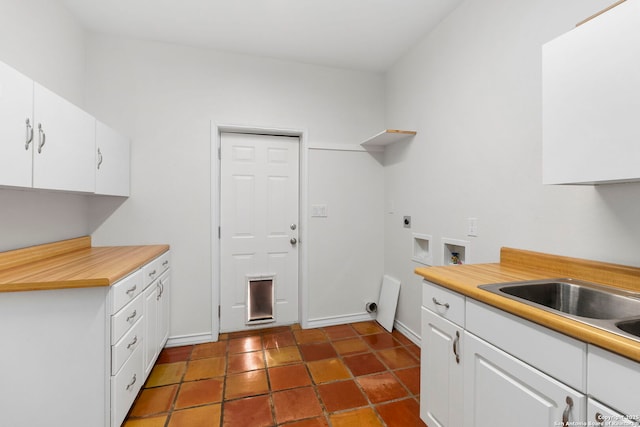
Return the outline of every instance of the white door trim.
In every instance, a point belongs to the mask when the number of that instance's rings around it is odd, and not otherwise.
[[[221,132],[231,133],[260,134],[280,136],[298,136],[300,141],[300,184],[299,211],[300,215],[299,224],[299,291],[298,296],[299,318],[302,328],[308,327],[307,315],[308,311],[308,302],[307,273],[308,269],[307,248],[308,226],[307,222],[308,164],[308,143],[307,136],[308,132],[304,129],[297,129],[253,126],[218,124],[212,121],[211,126],[211,220],[212,288],[212,333],[213,341],[217,341],[219,337],[220,325],[218,314],[218,308],[220,304],[220,241],[218,234],[220,223],[220,168],[221,164],[218,154],[221,144]]]

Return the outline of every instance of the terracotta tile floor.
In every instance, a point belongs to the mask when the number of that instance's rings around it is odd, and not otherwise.
[[[271,427],[275,426],[298,427],[353,427],[376,426],[399,427],[426,426],[419,418],[419,367],[420,349],[397,330],[390,334],[373,321],[306,330],[297,325],[221,335],[219,342],[164,349],[125,421],[124,427]]]

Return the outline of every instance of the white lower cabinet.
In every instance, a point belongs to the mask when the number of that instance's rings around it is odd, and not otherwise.
[[[112,287],[112,295],[113,307],[120,307],[116,313],[111,316],[112,333],[111,366],[111,427],[116,427],[121,425],[143,383],[147,378],[168,338],[169,314],[170,252],[166,252],[150,262],[134,273]],[[151,270],[156,278],[151,280],[149,274]]]
[[[158,349],[158,345],[155,338],[157,335],[157,317],[158,305],[156,300],[158,292],[156,286],[149,286],[145,291],[143,295],[144,310],[146,317],[144,324],[144,333],[147,339],[144,344],[143,359],[144,371],[145,375],[148,375],[152,369],[159,352]]]
[[[169,271],[165,271],[164,273],[150,284],[145,291],[143,296],[145,317],[145,337],[147,338],[144,347],[144,368],[145,376],[149,374],[161,350],[164,346],[168,338],[169,330],[170,307],[169,302],[170,277]]]
[[[421,353],[421,387],[422,393],[421,417],[430,427],[443,426],[462,426],[463,404],[463,360],[460,356],[463,347],[464,333],[463,328],[422,307],[422,341],[424,349]]]
[[[587,382],[587,344],[469,298],[429,282],[425,281],[423,285],[422,316],[422,342],[420,384],[420,417],[430,427],[503,427],[522,426],[526,427],[587,425]]]
[[[522,427],[561,426],[584,421],[586,396],[578,392],[473,335],[465,331],[465,347],[463,356],[465,360],[465,379],[464,400],[465,408],[464,427],[478,427],[517,426]]]

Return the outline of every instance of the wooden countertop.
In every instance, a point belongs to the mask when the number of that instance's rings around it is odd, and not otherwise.
[[[484,284],[540,279],[563,278],[573,278],[634,291],[640,291],[640,268],[612,264],[508,248],[501,248],[500,263],[416,268],[415,273],[432,282],[472,298],[585,342],[593,344],[636,361],[640,362],[640,342],[636,341],[521,303],[478,288]]]
[[[0,292],[30,291],[109,286],[163,253],[169,250],[169,245],[91,247],[91,237],[86,236],[78,238],[20,249],[0,253]]]

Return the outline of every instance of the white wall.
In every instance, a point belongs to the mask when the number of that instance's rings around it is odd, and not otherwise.
[[[8,64],[74,103],[82,107],[84,99],[85,56],[83,30],[57,2],[46,0],[0,0],[0,60]],[[89,233],[88,207],[85,196],[57,193],[0,189],[0,251],[85,235]]]
[[[402,143],[387,151],[385,162],[385,203],[394,202],[395,212],[385,218],[385,270],[404,279],[397,319],[414,331],[419,332],[420,278],[411,272],[420,264],[411,262],[411,231],[433,235],[435,242],[435,262],[442,263],[440,239],[446,237],[471,240],[473,262],[498,262],[500,247],[506,246],[640,266],[640,184],[623,184],[597,187],[543,186],[541,174],[541,45],[572,28],[578,22],[610,4],[610,0],[543,0],[539,1],[467,0],[434,31],[392,68],[387,75],[386,121],[388,127],[415,129],[419,134],[410,142]],[[478,237],[467,237],[467,220],[470,216],[478,218]],[[402,229],[401,215],[413,215],[413,230]]]
[[[132,196],[115,211],[119,201],[100,198],[91,203],[94,244],[128,244],[169,243],[173,248],[172,337],[210,333],[212,316],[211,237],[211,152],[210,123],[306,129],[309,144],[356,144],[377,131],[383,123],[383,77],[377,75],[171,45],[92,35],[87,41],[87,103],[94,114],[132,138]],[[366,223],[378,229],[366,233],[345,218],[371,216],[369,209],[382,204],[383,168],[367,153],[327,152],[310,150],[309,204],[331,197],[326,233],[316,234],[315,223],[310,221],[309,261],[310,315],[317,318],[365,311],[362,297],[377,293],[382,269],[382,216]],[[342,263],[342,271],[335,271],[334,254],[350,252],[359,254]],[[324,287],[331,289],[352,289],[347,296],[323,291]],[[368,269],[372,271],[364,276],[357,273]],[[350,181],[342,185],[341,176]]]
[[[382,153],[330,151],[312,150],[310,154],[309,176],[309,205],[326,205],[328,217],[309,217],[309,298],[310,302],[309,319],[319,323],[330,322],[331,318],[363,314],[366,302],[378,300],[384,262],[384,251],[383,247],[384,231],[383,200],[384,176],[381,170]]]

